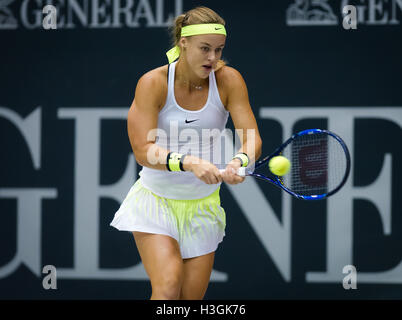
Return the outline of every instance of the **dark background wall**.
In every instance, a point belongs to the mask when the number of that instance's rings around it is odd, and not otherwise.
[[[272,186],[249,179],[242,185],[232,187],[222,185],[221,199],[227,215],[226,237],[217,252],[212,280],[206,296],[210,299],[401,299],[402,285],[402,250],[401,187],[402,61],[402,5],[397,1],[349,1],[357,6],[359,19],[356,31],[342,28],[342,8],[347,2],[330,1],[326,19],[290,20],[286,13],[296,1],[185,1],[175,0],[119,1],[49,1],[58,7],[58,30],[45,30],[42,26],[42,9],[47,1],[12,1],[5,9],[0,7],[0,216],[0,299],[148,299],[150,288],[131,235],[108,226],[140,169],[134,162],[127,136],[125,119],[138,80],[145,72],[167,63],[165,52],[171,47],[166,25],[167,18],[202,4],[214,9],[226,20],[228,35],[224,56],[229,65],[239,70],[247,83],[250,99],[263,139],[263,153],[267,154],[291,133],[311,127],[327,128],[340,134],[348,144],[352,155],[352,173],[344,190],[329,200],[310,203],[293,200]],[[42,283],[46,264],[57,268],[57,289],[44,290]],[[353,265],[357,271],[357,289],[343,289],[345,265]],[[131,6],[131,17],[119,15],[119,21],[113,20],[114,5]],[[304,0],[308,12],[325,12],[324,8]],[[97,14],[96,7],[106,7],[105,14]],[[77,6],[84,12],[81,16],[72,13]]]

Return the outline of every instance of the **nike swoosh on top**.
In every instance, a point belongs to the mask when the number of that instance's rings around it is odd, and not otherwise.
[[[215,26],[215,30],[219,30],[223,28],[216,28]]]
[[[198,120],[200,119],[191,120],[187,120],[186,118],[185,123],[190,123]]]

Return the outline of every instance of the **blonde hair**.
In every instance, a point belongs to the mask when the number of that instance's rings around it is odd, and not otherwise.
[[[175,18],[173,25],[170,29],[173,45],[174,46],[178,45],[181,37],[181,31],[182,27],[190,25],[197,24],[213,23],[225,25],[225,20],[221,17],[213,10],[204,6],[200,6],[190,10],[185,13],[180,15]],[[221,59],[217,63],[216,71],[225,65],[226,65],[226,61]]]

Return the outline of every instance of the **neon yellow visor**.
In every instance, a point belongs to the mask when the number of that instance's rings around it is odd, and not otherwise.
[[[182,26],[181,35],[182,37],[198,35],[205,34],[222,34],[226,36],[226,31],[225,27],[221,24],[195,24],[183,27]],[[175,61],[179,57],[180,53],[180,47],[176,45],[176,46],[166,52],[168,58],[169,64]]]

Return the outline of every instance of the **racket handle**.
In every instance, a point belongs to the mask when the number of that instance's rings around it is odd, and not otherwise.
[[[247,168],[243,167],[239,167],[241,168],[238,168],[236,174],[240,176],[244,176],[246,175],[246,171],[245,169]],[[224,169],[223,169],[218,170],[222,173],[226,170]]]

